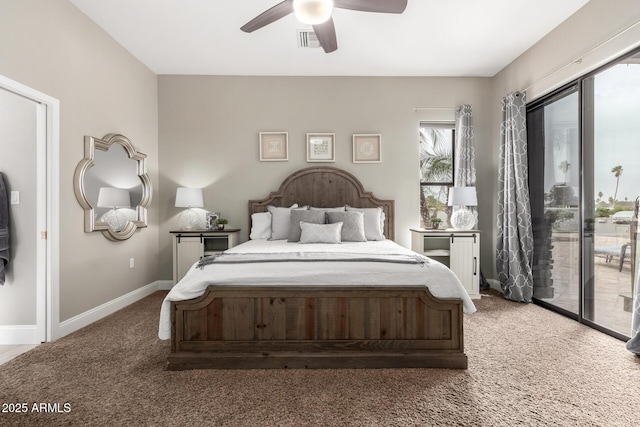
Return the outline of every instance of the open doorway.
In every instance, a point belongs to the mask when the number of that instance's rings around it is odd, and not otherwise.
[[[0,170],[6,185],[9,202],[10,234],[10,255],[4,283],[0,288],[0,344],[35,344],[56,339],[58,324],[58,213],[58,187],[59,181],[57,176],[59,101],[0,75],[0,149],[3,155],[0,159]]]

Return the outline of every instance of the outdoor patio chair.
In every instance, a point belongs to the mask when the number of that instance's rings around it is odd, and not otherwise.
[[[610,263],[614,258],[618,258],[618,270],[622,271],[623,264],[625,261],[629,261],[631,248],[630,243],[626,243],[622,245],[604,246],[598,246],[594,247],[594,255],[604,258],[606,263]]]

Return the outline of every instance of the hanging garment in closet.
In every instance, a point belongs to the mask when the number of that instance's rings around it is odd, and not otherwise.
[[[0,172],[0,285],[4,285],[5,281],[5,269],[9,262],[10,235],[9,232],[9,203],[7,191],[2,174]]]

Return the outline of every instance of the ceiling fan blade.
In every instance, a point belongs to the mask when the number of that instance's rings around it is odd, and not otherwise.
[[[292,13],[293,13],[293,4],[292,0],[284,0],[256,17],[241,27],[241,30],[245,32],[250,33],[276,21]]]
[[[399,14],[403,13],[407,6],[408,0],[334,0],[334,7],[339,8],[359,11],[385,13],[394,13]]]
[[[337,50],[337,41],[335,28],[334,23],[331,17],[325,22],[317,25],[313,25],[313,29],[322,47],[326,53],[330,53]]]

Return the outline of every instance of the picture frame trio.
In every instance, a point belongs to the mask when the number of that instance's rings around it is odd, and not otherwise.
[[[288,132],[259,132],[260,161],[288,161],[289,152],[288,147]],[[335,162],[335,133],[306,133],[306,144],[307,162]],[[381,163],[381,146],[382,134],[354,134],[352,138],[353,150],[353,155],[352,159],[353,163]]]

